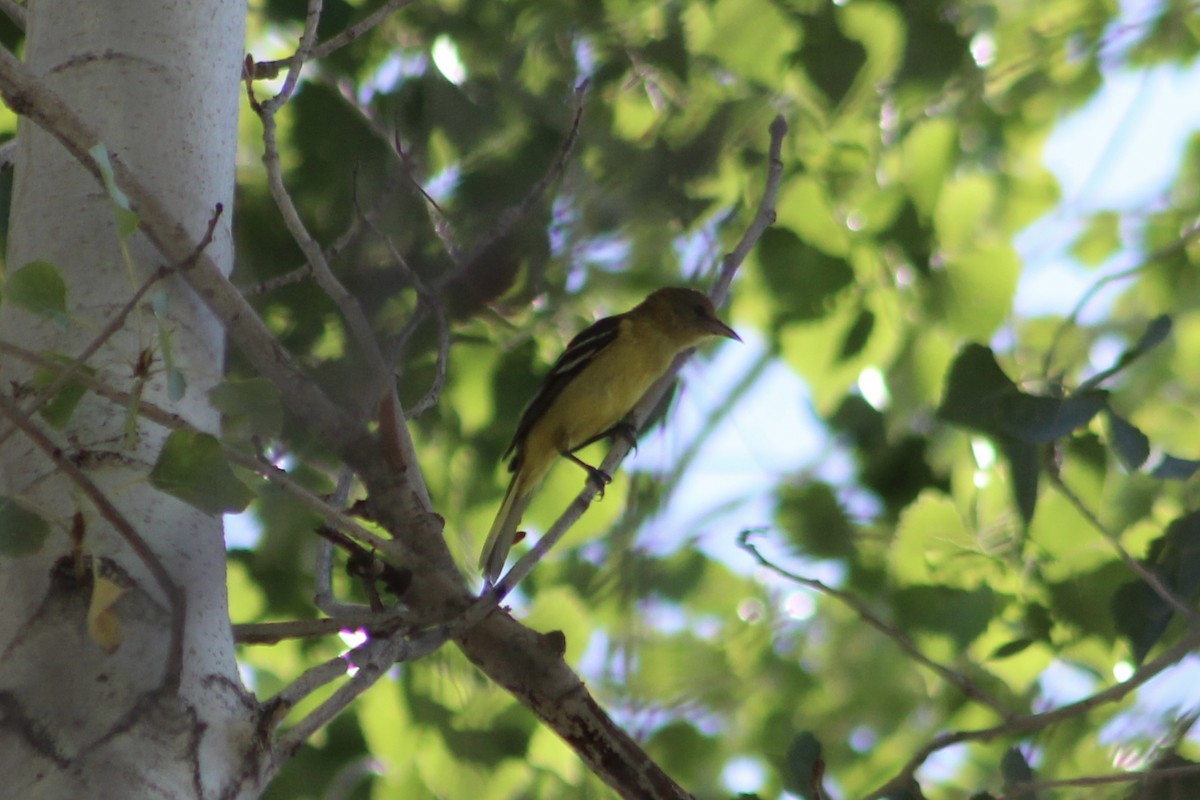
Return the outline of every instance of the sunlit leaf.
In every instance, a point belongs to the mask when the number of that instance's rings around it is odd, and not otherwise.
[[[1071,248],[1072,254],[1085,265],[1094,267],[1102,263],[1117,251],[1121,245],[1119,230],[1119,217],[1115,212],[1105,211],[1092,216],[1083,232],[1077,237]]]

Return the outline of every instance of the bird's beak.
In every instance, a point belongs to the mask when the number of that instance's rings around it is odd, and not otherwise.
[[[705,327],[711,334],[733,339],[742,342],[740,336],[731,328],[719,319],[714,318],[708,318],[705,322]]]

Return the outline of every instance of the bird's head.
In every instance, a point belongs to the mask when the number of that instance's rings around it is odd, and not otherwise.
[[[718,318],[711,301],[705,294],[694,289],[682,287],[666,287],[655,291],[643,301],[642,307],[647,314],[662,323],[663,329],[679,342],[681,349],[691,346],[710,336],[720,336],[742,341],[737,333]]]

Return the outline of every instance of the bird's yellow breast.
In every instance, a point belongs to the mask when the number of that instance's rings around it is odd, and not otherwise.
[[[545,465],[528,465],[543,474],[558,453],[569,452],[615,426],[631,409],[658,377],[666,371],[677,352],[673,348],[653,345],[648,340],[657,334],[645,325],[625,318],[618,336],[566,385],[540,418],[532,425],[525,440],[523,449],[527,454],[548,453],[553,455]]]

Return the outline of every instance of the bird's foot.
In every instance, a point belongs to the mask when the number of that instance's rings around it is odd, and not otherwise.
[[[612,482],[612,476],[608,473],[598,468],[588,467],[588,482],[592,484],[597,490],[600,499],[603,499],[605,494],[605,487]]]
[[[637,452],[637,430],[635,425],[631,422],[627,420],[622,420],[611,429],[611,436],[615,439],[620,438],[625,440],[633,451]]]

